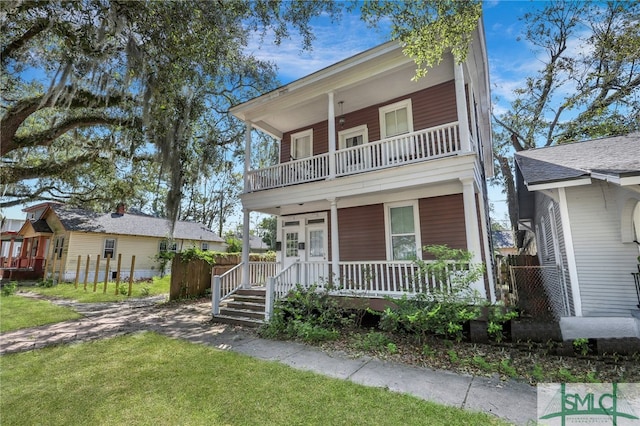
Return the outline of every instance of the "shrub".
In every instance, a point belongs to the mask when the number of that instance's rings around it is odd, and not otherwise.
[[[259,329],[260,336],[272,338],[279,337],[304,340],[310,342],[336,339],[339,335],[337,329],[351,325],[352,321],[344,309],[340,308],[336,301],[330,297],[327,290],[321,290],[315,285],[306,289],[299,285],[289,295],[286,299],[277,301],[274,307],[274,311],[270,321]]]
[[[488,335],[492,337],[497,342],[502,342],[505,336],[503,332],[505,323],[517,317],[518,313],[515,311],[507,311],[503,304],[496,304],[488,306],[488,318],[487,329]]]
[[[37,286],[46,288],[50,288],[55,286],[56,285],[53,279],[49,278],[50,279],[42,279],[39,283],[38,281]]]
[[[431,284],[430,289],[411,298],[405,295],[399,299],[391,300],[396,308],[387,308],[381,313],[380,326],[383,330],[393,332],[402,331],[417,335],[422,342],[430,334],[440,335],[460,341],[463,336],[463,325],[468,321],[478,318],[480,313],[478,295],[470,288],[470,284],[481,278],[484,269],[482,265],[474,265],[470,263],[471,253],[465,250],[451,249],[446,246],[426,246],[425,250],[432,253],[437,259],[433,262],[427,262],[417,259],[419,285],[423,286],[427,283]]]
[[[356,345],[357,348],[364,351],[381,351],[385,349],[388,345],[393,343],[385,334],[375,331],[370,331],[359,339],[357,340]]]
[[[2,295],[4,296],[8,296],[12,295],[16,292],[17,288],[17,282],[13,281],[11,281],[7,283],[2,285]]]

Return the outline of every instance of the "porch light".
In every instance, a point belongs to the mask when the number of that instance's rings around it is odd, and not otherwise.
[[[340,108],[340,116],[338,120],[338,124],[339,123],[341,127],[344,127],[346,120],[343,113],[343,105],[344,101],[339,101],[338,104]]]

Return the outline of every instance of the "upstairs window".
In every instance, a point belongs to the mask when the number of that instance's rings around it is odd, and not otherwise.
[[[103,256],[104,258],[108,258],[109,257],[113,259],[115,254],[116,239],[105,239],[104,244]]]
[[[293,160],[305,158],[312,156],[313,150],[313,143],[312,138],[314,130],[310,129],[305,131],[297,133],[291,135],[291,159]]]
[[[356,127],[352,128],[339,132],[338,136],[340,149],[348,148],[368,143],[368,129],[366,125]]]
[[[411,100],[407,99],[396,103],[384,106],[379,109],[379,113],[381,134],[381,138],[383,139],[407,133],[413,132],[413,124],[412,117]]]

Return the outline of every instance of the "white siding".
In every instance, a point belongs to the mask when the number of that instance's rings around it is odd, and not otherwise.
[[[79,280],[83,281],[85,275],[87,256],[91,256],[89,266],[88,281],[93,282],[96,266],[97,255],[101,256],[99,268],[98,280],[103,282],[106,269],[106,261],[103,257],[105,239],[116,239],[114,258],[110,260],[109,271],[109,276],[113,276],[117,269],[118,254],[122,254],[121,269],[121,278],[129,277],[132,255],[136,256],[135,271],[135,279],[142,279],[160,275],[159,264],[154,258],[158,254],[161,238],[153,237],[131,236],[108,234],[76,232],[69,232],[65,237],[65,243],[63,255],[64,268],[63,275],[65,281],[74,281],[78,262],[78,256],[80,256],[80,267]],[[184,250],[194,247],[200,247],[200,241],[182,240],[177,241],[178,250]],[[223,244],[209,241],[209,251],[222,251]],[[60,268],[56,259],[56,278]],[[50,260],[53,253],[49,253]]]
[[[631,273],[635,270],[638,251],[635,243],[621,243],[621,215],[622,207],[628,198],[639,198],[638,194],[604,182],[594,181],[592,185],[566,188],[567,199],[582,305],[583,316],[628,316],[631,309],[637,309],[638,302]]]

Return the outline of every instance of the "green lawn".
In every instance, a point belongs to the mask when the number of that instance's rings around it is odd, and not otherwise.
[[[29,291],[51,297],[70,299],[76,300],[79,302],[114,302],[127,300],[130,297],[120,294],[115,295],[115,282],[108,282],[106,294],[104,291],[104,282],[98,282],[96,292],[93,292],[93,282],[87,283],[87,288],[85,292],[84,285],[81,281],[76,289],[74,283],[61,283],[52,287],[20,287],[19,289],[23,291]],[[132,291],[132,298],[137,298],[164,294],[168,294],[170,289],[170,275],[162,278],[153,278],[153,282],[138,282],[133,284]],[[128,291],[128,282],[121,282],[118,288],[123,287]]]
[[[342,425],[384,424],[389,425],[457,425],[502,424],[493,417],[427,402],[410,396],[299,371],[275,362],[260,361],[243,355],[172,339],[153,333],[142,333],[133,335],[69,346],[61,346],[0,357],[0,416],[3,426],[32,424],[85,425]]]
[[[17,295],[0,296],[0,332],[4,332],[58,322],[79,318],[81,315],[71,309],[55,305],[50,302],[46,301],[22,297]]]

